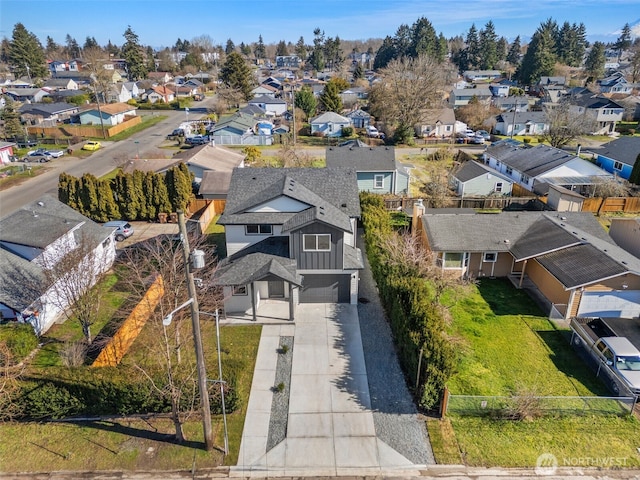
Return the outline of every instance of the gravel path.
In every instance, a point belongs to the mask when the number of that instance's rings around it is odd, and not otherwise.
[[[358,245],[362,250],[366,268],[360,272],[359,297],[367,299],[368,303],[358,303],[359,320],[373,413],[374,423],[377,437],[416,464],[434,464],[435,461],[424,422],[418,418],[416,408],[409,392],[397,358],[390,328],[380,301],[367,258],[364,252],[364,239],[359,231],[358,238]]]
[[[291,374],[293,354],[293,344],[294,337],[288,336],[281,336],[279,346],[287,346],[287,353],[279,352],[276,367],[276,375],[274,385],[274,390],[281,382],[284,386],[283,390],[279,392],[274,391],[271,408],[267,444],[266,451],[270,450],[285,439],[287,430],[289,399],[291,379]]]

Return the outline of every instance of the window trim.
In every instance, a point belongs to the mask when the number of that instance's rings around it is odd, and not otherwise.
[[[302,248],[304,252],[331,252],[331,234],[303,234],[302,243]],[[329,249],[322,249],[318,248],[318,242],[320,237],[328,237],[329,241]],[[308,249],[306,242],[307,237],[315,237],[315,249]]]
[[[498,256],[497,252],[493,251],[491,252],[484,252],[483,255],[483,262],[488,263],[496,263],[497,261],[497,256]],[[487,256],[493,256],[493,259],[491,259]]]
[[[503,187],[503,182],[496,182],[495,184],[494,191],[497,193],[502,193]]]
[[[506,170],[506,174],[511,175],[512,175],[513,171],[512,167],[508,166],[507,165],[505,172]]]
[[[251,225],[245,225],[245,234],[248,235],[273,235],[273,226],[270,224],[253,224]],[[257,228],[257,232],[250,232],[248,231],[249,227],[255,227]],[[266,232],[261,231],[262,227],[269,227],[268,230],[270,231]]]
[[[622,171],[623,169],[623,163],[619,161],[614,161],[613,165],[613,169],[618,171]]]
[[[247,285],[238,285],[232,287],[232,296],[247,296],[248,292]]]
[[[374,182],[373,188],[376,189],[383,189],[384,187],[384,175],[382,174],[374,174]],[[381,180],[380,181],[380,182],[377,181]]]

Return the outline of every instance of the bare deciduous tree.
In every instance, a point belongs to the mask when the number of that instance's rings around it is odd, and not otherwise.
[[[11,350],[5,341],[0,341],[0,422],[11,420],[15,415],[19,413],[19,404],[15,401],[20,390],[18,381],[24,370],[24,365],[15,365],[13,356]]]
[[[415,125],[421,121],[427,110],[440,107],[443,101],[446,77],[446,71],[442,64],[427,56],[422,55],[415,58],[404,57],[392,61],[380,73],[381,80],[371,90],[369,100],[372,114],[378,119],[395,128],[397,140],[403,142],[412,139]]]
[[[83,232],[76,235],[71,234],[49,251],[44,253],[39,261],[41,265],[47,285],[51,285],[49,299],[54,306],[62,312],[66,319],[78,321],[81,326],[85,340],[89,345],[92,341],[91,325],[96,322],[104,292],[99,280],[112,263],[115,255],[115,250],[112,237],[104,241],[104,235]]]
[[[570,99],[564,99],[556,104],[547,104],[545,107],[545,116],[548,126],[548,130],[542,135],[542,139],[549,142],[552,147],[561,148],[569,143],[579,136],[591,133],[595,130],[597,124],[594,117],[586,112],[580,113],[571,110]]]
[[[283,142],[278,150],[277,157],[284,167],[308,167],[312,166],[314,159],[309,154],[309,153],[303,150],[297,150],[292,145],[287,142]]]
[[[169,326],[163,326],[163,319],[172,311],[187,300],[188,294],[186,284],[182,247],[177,237],[159,236],[126,250],[121,260],[122,266],[126,271],[123,279],[132,293],[141,298],[148,287],[158,275],[163,276],[164,294],[159,304],[150,314],[145,327],[154,341],[140,346],[146,349],[143,361],[138,362],[135,366],[149,381],[154,390],[169,400],[171,405],[171,416],[174,424],[176,440],[181,443],[185,438],[182,426],[192,412],[198,408],[192,404],[185,406],[185,399],[196,399],[197,385],[195,358],[191,355],[183,353],[183,349],[190,352],[193,345],[193,340],[188,307],[174,313],[173,320]],[[216,268],[216,264],[212,249],[203,244],[205,238],[189,235],[190,246],[205,251],[207,255],[207,268],[198,271],[199,282],[198,301],[200,310],[204,312],[213,312],[221,304],[218,290],[210,286]]]

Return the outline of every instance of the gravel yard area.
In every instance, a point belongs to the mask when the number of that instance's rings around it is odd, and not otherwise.
[[[280,347],[286,346],[288,351],[279,353],[276,366],[276,376],[274,384],[274,390],[280,383],[284,387],[282,391],[274,391],[272,403],[266,451],[270,450],[285,439],[287,430],[289,399],[291,380],[291,374],[293,354],[293,348],[294,338],[289,336],[284,336],[280,338]]]
[[[377,437],[416,464],[434,464],[435,461],[424,422],[418,418],[416,407],[409,392],[396,355],[391,333],[364,250],[364,241],[359,231],[358,245],[362,250],[366,268],[360,272],[359,295],[360,299],[366,299],[367,303],[359,302],[358,312],[375,428]]]

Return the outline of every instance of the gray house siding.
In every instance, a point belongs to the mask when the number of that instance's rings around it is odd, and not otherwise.
[[[488,179],[485,175],[474,179],[470,180],[464,184],[464,191],[462,192],[465,196],[474,195],[481,195],[479,196],[489,195],[493,193],[500,193],[504,195],[507,195],[511,193],[511,183],[508,182],[498,177],[494,176]],[[496,192],[496,184],[502,183],[501,192]]]
[[[297,260],[297,268],[303,270],[330,270],[343,269],[343,232],[320,223],[314,223],[297,230],[291,234],[291,256]],[[331,250],[328,252],[312,252],[304,251],[303,246],[303,234],[331,234]]]
[[[410,192],[408,191],[409,185],[409,176],[407,175],[402,174],[398,173],[397,176],[396,186],[396,190],[394,193],[398,195],[403,194],[407,195]]]

